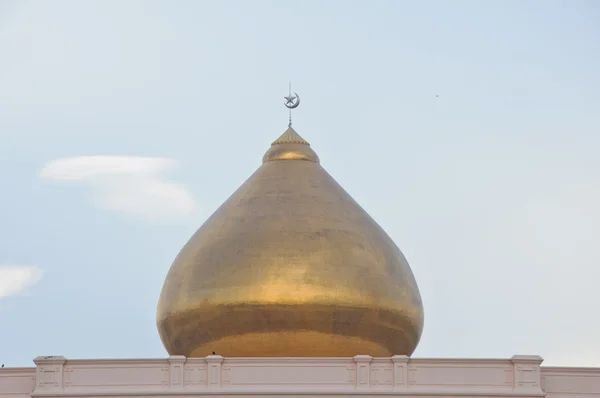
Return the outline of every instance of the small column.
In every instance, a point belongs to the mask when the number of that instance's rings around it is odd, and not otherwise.
[[[34,393],[39,392],[55,392],[62,391],[63,387],[64,364],[66,363],[66,358],[62,356],[39,356],[34,359],[34,363],[36,364],[36,381]]]
[[[184,385],[184,366],[186,359],[184,356],[178,355],[173,355],[168,358],[170,365],[170,388],[177,389],[183,389]]]
[[[391,357],[391,359],[394,365],[394,389],[404,389],[408,387],[408,367],[409,357],[405,355],[395,355]]]
[[[370,387],[370,362],[372,361],[373,357],[369,355],[357,355],[353,357],[356,364],[356,370],[357,374],[356,381],[356,389],[365,389]]]
[[[544,394],[541,385],[541,363],[544,361],[542,357],[535,355],[531,356],[527,355],[515,355],[510,359],[513,364],[514,382],[514,390],[532,393]]]
[[[221,387],[221,369],[222,363],[224,358],[220,355],[210,355],[205,358],[207,364],[207,372],[208,378],[207,383],[207,387],[215,389]]]

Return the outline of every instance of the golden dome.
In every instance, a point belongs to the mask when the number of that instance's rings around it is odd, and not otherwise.
[[[160,336],[169,354],[200,357],[215,353],[230,357],[346,357],[362,354],[376,356],[411,355],[418,343],[422,332],[424,317],[420,294],[412,272],[402,253],[385,232],[320,165],[319,159],[308,143],[290,127],[273,144],[264,156],[262,165],[196,232],[177,256],[166,278],[158,304],[157,323]]]

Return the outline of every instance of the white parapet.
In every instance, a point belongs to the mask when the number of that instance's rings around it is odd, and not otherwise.
[[[24,398],[29,395],[36,397],[146,396],[165,397],[187,395],[252,396],[256,398],[260,396],[346,396],[363,397],[381,395],[432,397],[436,396],[455,397],[537,397],[560,398],[572,397],[583,398],[600,397],[600,369],[564,368],[541,368],[542,358],[538,356],[514,356],[509,359],[426,359],[397,356],[389,358],[374,358],[367,355],[359,355],[353,358],[229,358],[214,355],[203,358],[189,358],[174,356],[164,359],[121,359],[71,360],[58,356],[35,358],[36,368],[0,369],[0,398]]]
[[[31,368],[0,368],[0,398],[27,398],[35,388],[36,382],[36,368],[29,367]]]

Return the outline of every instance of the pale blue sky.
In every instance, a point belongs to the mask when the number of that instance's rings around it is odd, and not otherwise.
[[[303,103],[295,112],[294,127],[317,151],[325,168],[369,211],[403,250],[419,283],[426,311],[425,330],[416,357],[509,357],[514,354],[540,354],[548,365],[600,365],[600,319],[598,315],[600,268],[600,3],[592,0],[466,1],[159,1],[153,0],[55,1],[0,0],[0,361],[8,366],[28,366],[38,354],[72,357],[166,357],[155,327],[155,308],[163,280],[174,256],[203,221],[257,168],[269,144],[286,129],[287,113],[282,103],[290,78]],[[67,159],[95,155],[111,157]]]

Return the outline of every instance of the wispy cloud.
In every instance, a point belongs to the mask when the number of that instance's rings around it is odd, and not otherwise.
[[[43,271],[37,267],[31,266],[7,265],[0,265],[0,299],[15,295],[21,292],[28,287],[33,285],[40,281],[43,275]]]
[[[194,209],[195,205],[193,197],[183,185],[167,181],[163,178],[162,174],[177,167],[177,162],[171,159],[163,158],[115,156],[83,156],[58,159],[48,163],[43,168],[40,173],[41,178],[50,180],[73,181],[85,183],[92,189],[94,203],[103,209],[127,213],[141,219],[150,220],[161,220],[179,218],[190,214]]]

